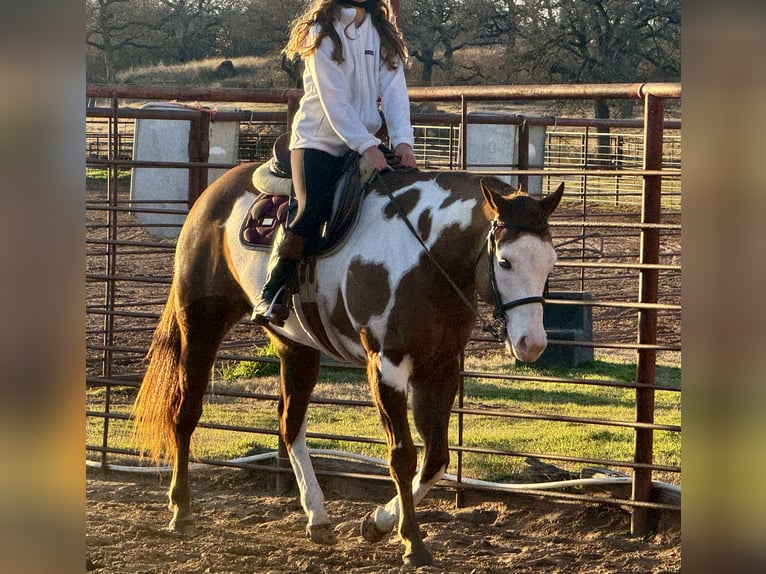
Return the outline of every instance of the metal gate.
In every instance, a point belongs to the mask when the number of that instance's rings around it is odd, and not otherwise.
[[[600,475],[605,484],[623,485],[626,491],[597,496],[579,486],[525,488],[535,494],[631,506],[633,534],[647,532],[653,510],[680,510],[680,499],[664,499],[655,481],[680,485],[680,386],[674,378],[669,383],[657,375],[668,365],[680,365],[680,218],[681,206],[680,121],[665,120],[665,109],[680,102],[679,84],[621,84],[617,85],[411,88],[410,99],[437,103],[441,111],[414,114],[420,164],[439,170],[467,167],[467,125],[493,122],[516,126],[518,150],[507,162],[492,166],[491,173],[511,177],[523,185],[532,177],[542,177],[543,192],[566,180],[567,213],[556,215],[551,223],[560,258],[549,283],[553,296],[546,307],[574,310],[574,316],[588,315],[591,330],[552,329],[549,334],[551,349],[571,358],[577,349],[635,364],[635,377],[628,381],[612,377],[573,376],[565,370],[542,374],[511,365],[477,369],[481,356],[498,351],[498,344],[477,332],[466,351],[462,385],[455,406],[450,441],[456,475],[450,485],[460,495],[465,488],[508,490],[512,485],[467,475],[468,460],[519,459],[543,474],[565,473],[571,479],[582,464],[581,476]],[[142,376],[144,357],[171,280],[174,239],[150,234],[140,213],[182,216],[206,185],[208,170],[232,166],[210,161],[207,137],[211,120],[239,122],[240,162],[265,160],[275,137],[284,130],[301,94],[294,90],[203,89],[165,89],[119,86],[88,86],[87,95],[97,103],[86,110],[87,230],[87,456],[91,464],[103,467],[136,463],[139,454],[124,441],[131,403]],[[237,325],[221,347],[209,394],[211,404],[276,404],[277,392],[225,384],[219,373],[242,361],[266,365],[275,361],[260,352],[267,342],[263,334],[245,320]],[[502,396],[533,385],[536,396],[554,397],[562,393],[598,392],[600,401],[629,401],[633,416],[606,419],[584,412],[562,412],[561,403],[551,400],[551,408],[529,411],[522,396],[508,409],[480,403],[471,393],[478,386],[495,387]],[[561,436],[584,428],[604,454],[587,454],[537,446],[514,448],[471,435],[479,420],[491,425],[512,424],[560,425]],[[132,142],[136,121],[148,118],[189,122],[188,163],[133,159]],[[613,121],[512,113],[512,102],[539,103],[590,100],[636,98],[644,101],[644,119]],[[189,170],[188,197],[162,208],[130,199],[130,170],[140,168]],[[205,418],[197,433],[232,433],[231,444],[275,446],[277,426],[269,424],[236,424]],[[341,436],[331,433],[309,433],[309,438],[328,448],[354,444],[373,449],[384,443],[380,436]],[[368,410],[373,406],[364,396],[338,396],[329,391],[315,396],[315,405]],[[529,167],[529,129],[533,124],[546,128],[544,165]],[[204,463],[286,470],[240,458],[235,451],[232,456],[203,458]],[[140,109],[144,102],[166,100],[190,102],[184,110]],[[670,453],[655,450],[656,435],[671,435],[679,448]],[[364,372],[328,361],[322,369],[346,369],[352,379],[364,380]],[[611,445],[629,440],[633,443],[629,456],[613,456]],[[656,412],[657,396],[667,397],[660,415]],[[228,111],[215,111],[224,102]]]

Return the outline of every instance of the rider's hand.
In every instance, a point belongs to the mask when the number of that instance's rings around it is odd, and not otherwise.
[[[378,149],[377,145],[367,148],[363,153],[363,155],[370,164],[376,171],[380,171],[387,168],[388,166],[386,159],[383,153]]]
[[[413,152],[412,148],[409,144],[405,143],[401,143],[396,147],[395,154],[399,157],[400,161],[400,165],[407,168],[417,168],[417,162]]]

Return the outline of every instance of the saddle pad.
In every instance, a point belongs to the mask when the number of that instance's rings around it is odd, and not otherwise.
[[[240,236],[243,243],[250,246],[273,246],[274,237],[279,227],[286,221],[289,202],[289,197],[261,193],[256,198],[248,212],[243,223]]]

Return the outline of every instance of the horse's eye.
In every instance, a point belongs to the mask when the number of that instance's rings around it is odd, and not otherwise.
[[[506,259],[500,259],[499,263],[498,264],[501,268],[506,269],[510,269],[511,267],[511,263]]]

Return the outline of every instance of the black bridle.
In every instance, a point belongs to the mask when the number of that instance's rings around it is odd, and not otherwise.
[[[489,280],[493,295],[494,303],[493,318],[497,321],[506,322],[505,315],[507,311],[520,306],[537,303],[543,304],[545,301],[545,296],[533,296],[516,299],[509,302],[503,303],[498,287],[494,268],[496,248],[496,230],[508,228],[509,226],[497,220],[493,220],[488,236],[487,241],[488,270]],[[547,292],[547,280],[545,290]]]

